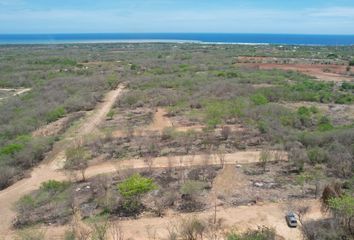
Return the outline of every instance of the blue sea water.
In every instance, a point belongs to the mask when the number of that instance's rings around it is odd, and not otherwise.
[[[208,43],[244,44],[271,44],[294,45],[320,45],[333,46],[354,45],[354,35],[312,35],[290,34],[229,34],[207,33],[95,33],[91,33],[89,34],[0,34],[0,44],[54,44],[77,43],[89,43],[112,42],[185,42]]]

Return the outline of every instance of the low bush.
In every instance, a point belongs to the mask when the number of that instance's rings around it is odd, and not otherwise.
[[[120,192],[123,197],[127,198],[131,198],[140,197],[141,195],[156,189],[157,187],[154,183],[152,179],[147,178],[143,177],[139,174],[134,174],[123,182],[118,185],[119,192]]]
[[[200,181],[187,180],[182,186],[181,185],[180,191],[182,194],[190,196],[192,198],[193,198],[199,195],[203,190],[207,188],[208,184],[204,182]]]
[[[343,82],[341,86],[341,90],[344,91],[354,91],[354,83],[347,82]]]
[[[45,223],[66,222],[71,218],[72,214],[71,189],[71,184],[67,182],[59,182],[52,180],[41,184],[41,188],[29,194],[24,196],[16,203],[17,216],[14,222],[14,226],[18,228],[22,228],[26,226],[34,225],[38,223]]]
[[[316,165],[314,164],[319,164],[326,163],[328,161],[328,157],[325,149],[323,149],[319,147],[312,147],[308,149],[307,150],[307,154],[311,163],[311,164]]]
[[[46,58],[48,59],[43,59],[33,60],[29,61],[30,64],[47,65],[52,65],[69,66],[76,66],[77,64],[78,63],[74,60],[66,58]]]
[[[125,215],[129,216],[133,215],[134,216],[138,215],[143,207],[141,201],[142,195],[151,191],[157,189],[157,184],[156,186],[152,179],[147,178],[143,177],[139,174],[134,174],[128,178],[118,185],[118,189],[120,193],[123,197],[122,203],[122,211]]]
[[[323,116],[319,121],[317,128],[318,130],[322,132],[327,131],[333,130],[334,128],[332,124],[331,123],[329,118],[325,116]]]
[[[14,143],[10,143],[1,149],[0,158],[0,171],[3,171],[4,174],[0,176],[0,189],[7,187],[11,183],[24,177],[25,171],[29,168],[35,165],[45,157],[45,153],[51,149],[54,139],[50,137],[36,138],[26,136],[15,138]]]
[[[65,116],[66,112],[65,108],[61,106],[47,113],[47,115],[46,119],[48,123],[53,122]]]
[[[250,98],[254,104],[259,105],[263,105],[268,103],[268,100],[264,95],[260,94],[254,94],[256,95],[252,95]]]
[[[114,89],[117,88],[119,83],[120,83],[119,78],[116,74],[113,74],[109,76],[106,79],[106,81],[110,89]]]
[[[262,227],[255,230],[249,230],[245,233],[243,234],[233,233],[229,233],[227,236],[227,240],[275,240],[276,238],[276,232],[274,229],[266,227]]]
[[[47,192],[53,193],[57,193],[65,191],[70,185],[70,183],[68,182],[61,182],[54,180],[50,180],[41,184],[40,190]]]

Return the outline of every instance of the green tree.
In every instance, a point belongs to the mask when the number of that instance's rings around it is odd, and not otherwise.
[[[147,178],[143,177],[139,174],[134,174],[127,179],[123,182],[119,184],[118,185],[118,189],[121,194],[124,197],[122,206],[124,210],[127,214],[131,214],[136,215],[138,214],[140,210],[142,205],[140,201],[143,194],[147,193],[153,190],[157,189],[157,185],[154,183],[152,179]]]
[[[256,95],[252,95],[250,98],[255,105],[264,105],[268,103],[268,99],[262,94],[254,94]]]
[[[351,61],[350,59],[349,66],[354,66],[354,59],[352,59]]]
[[[354,197],[349,195],[343,195],[343,196],[330,199],[329,202],[329,206],[333,213],[343,220],[345,226],[352,234],[353,232],[352,226],[352,221],[354,217]]]
[[[139,174],[134,174],[127,179],[123,182],[118,185],[118,188],[122,196],[126,198],[136,197],[140,197],[140,196],[153,190],[157,189],[157,187],[154,183],[152,179],[143,177]]]

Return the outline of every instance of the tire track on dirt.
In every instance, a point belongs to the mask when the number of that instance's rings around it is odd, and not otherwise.
[[[91,114],[84,118],[84,120],[74,133],[76,137],[72,138],[67,136],[61,141],[56,143],[52,151],[46,158],[41,165],[33,169],[31,173],[31,177],[20,180],[11,186],[1,191],[0,192],[0,214],[1,218],[0,227],[0,236],[6,236],[11,230],[12,221],[15,216],[15,211],[13,210],[13,206],[22,196],[31,192],[39,187],[41,183],[52,179],[61,180],[67,179],[64,173],[58,171],[65,161],[65,151],[68,146],[72,145],[75,141],[92,132],[96,129],[100,122],[104,120],[107,114],[114,104],[116,100],[121,94],[124,88],[122,85],[120,87],[107,93],[102,103],[99,103]]]

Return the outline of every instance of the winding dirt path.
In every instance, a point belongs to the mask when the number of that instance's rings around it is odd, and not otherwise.
[[[107,114],[123,90],[123,86],[108,93],[102,103],[98,104],[95,110],[83,119],[77,127],[71,129],[64,135],[64,139],[54,145],[53,150],[47,157],[40,166],[34,168],[31,173],[31,177],[21,180],[4,190],[0,191],[0,214],[1,218],[0,227],[0,236],[11,236],[12,231],[11,227],[11,223],[15,216],[15,212],[12,207],[22,196],[29,193],[34,190],[38,189],[41,183],[52,179],[59,180],[64,180],[68,178],[61,169],[65,161],[65,149],[78,141],[83,137],[96,131],[99,124],[105,119]],[[155,168],[174,167],[186,167],[206,164],[211,165],[220,164],[220,160],[215,156],[197,155],[193,156],[160,157],[152,160],[151,167]],[[87,168],[87,176],[90,177],[104,173],[108,173],[123,169],[133,169],[146,168],[148,164],[142,159],[134,159],[115,162],[108,162]],[[258,162],[260,151],[239,152],[225,155],[225,164],[238,164]]]
[[[11,223],[15,216],[15,212],[12,208],[14,203],[15,203],[24,195],[39,188],[41,183],[53,179],[61,181],[67,179],[67,176],[61,171],[54,169],[52,163],[44,163],[32,171],[31,176],[16,183],[10,187],[0,192],[0,212],[1,216],[0,231],[0,236],[13,236],[13,231],[11,228]],[[219,165],[220,161],[218,157],[214,156],[201,155],[187,156],[160,157],[152,159],[151,167],[154,168],[181,167],[186,167],[202,165]],[[147,167],[147,163],[142,159],[133,159],[114,162],[107,162],[89,167],[86,171],[86,177],[92,177],[101,174],[114,172],[118,170],[133,169],[141,169]],[[225,165],[246,164],[259,162],[259,156],[261,151],[256,150],[252,151],[245,151],[229,154],[225,154]],[[65,155],[64,148],[62,152],[57,153],[56,157],[58,158]],[[52,160],[56,161],[57,159]]]
[[[103,121],[117,99],[123,91],[123,86],[108,93],[103,102],[97,105],[96,109],[89,114],[75,127],[70,129],[65,134],[63,140],[55,144],[52,151],[43,162],[40,166],[33,169],[31,176],[18,182],[6,189],[0,192],[0,214],[1,218],[0,227],[0,235],[8,239],[13,239],[13,231],[11,227],[15,214],[13,206],[22,196],[29,193],[34,190],[38,189],[41,183],[52,179],[59,180],[64,180],[68,177],[60,170],[65,162],[65,150],[70,146],[84,137],[97,131],[97,126]],[[200,155],[183,156],[161,157],[152,159],[150,167],[155,168],[178,167],[187,167],[201,165],[220,165],[220,158],[216,156]],[[161,234],[165,234],[167,221],[173,221],[182,216],[174,213],[164,218],[143,218],[136,221],[126,221],[122,223],[124,229],[128,235],[137,239],[146,239],[146,227],[151,226]],[[272,204],[264,207],[258,206],[233,209],[228,209],[220,208],[220,217],[227,219],[227,223],[231,225],[241,223],[245,226],[244,221],[251,223],[263,212],[262,216],[266,216],[276,210],[279,211],[279,206]],[[87,177],[91,177],[101,174],[114,172],[118,170],[147,168],[148,164],[142,159],[133,159],[121,161],[104,163],[89,167],[86,172]],[[259,161],[260,150],[254,150],[250,151],[242,151],[224,155],[225,165],[245,164],[254,163]],[[163,111],[158,111],[153,128],[158,129],[162,127],[170,126],[170,123],[166,124]],[[257,221],[257,225],[270,218],[272,222],[276,216],[271,214],[270,217],[263,217],[261,222]],[[200,214],[200,217],[207,217],[211,213],[207,211]],[[282,160],[287,160],[285,152]],[[53,236],[47,239],[60,239]],[[55,227],[49,231],[55,233]],[[279,231],[285,231],[283,226]],[[249,216],[246,220],[243,216]],[[282,212],[277,215],[284,214]]]
[[[34,168],[31,173],[31,177],[23,179],[4,190],[0,191],[0,215],[1,219],[0,226],[0,236],[7,236],[11,231],[11,223],[16,213],[12,210],[13,206],[22,196],[31,192],[39,187],[41,183],[51,179],[62,180],[66,179],[65,173],[58,171],[65,161],[65,151],[67,147],[75,143],[75,141],[79,141],[82,137],[94,131],[99,123],[103,121],[117,99],[125,88],[121,86],[118,88],[108,93],[102,103],[98,104],[93,112],[83,119],[80,126],[76,128],[74,132],[70,132],[65,135],[64,139],[56,143],[52,151],[39,167]]]
[[[13,92],[12,96],[18,96],[30,91],[31,91],[31,88],[21,88],[17,89],[5,88],[0,88],[0,92],[1,91]],[[9,97],[3,97],[5,98],[0,98],[0,100],[3,100]]]

